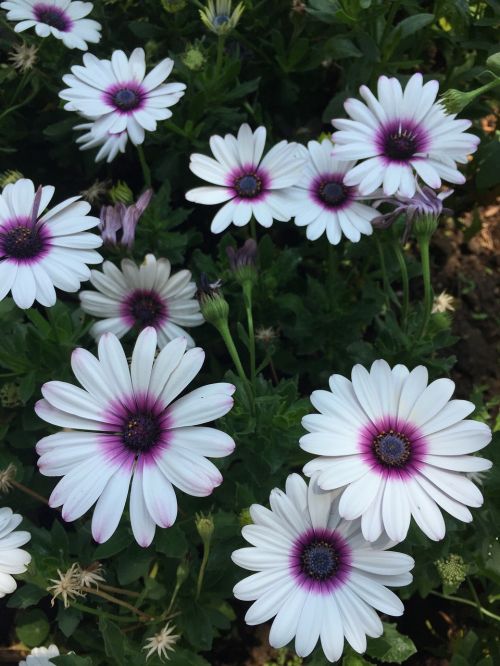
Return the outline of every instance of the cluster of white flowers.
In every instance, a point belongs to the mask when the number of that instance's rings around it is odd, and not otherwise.
[[[107,260],[99,272],[88,267],[102,262],[100,237],[87,231],[99,225],[88,204],[75,196],[46,211],[55,189],[50,185],[36,189],[31,180],[21,179],[6,186],[0,196],[0,301],[10,292],[19,308],[56,304],[56,289],[75,293],[87,279],[96,289],[80,292],[81,309],[100,320],[90,329],[99,345],[97,357],[81,347],[72,352],[71,367],[81,387],[55,380],[44,384],[36,412],[41,419],[63,429],[38,441],[39,469],[45,476],[62,477],[52,492],[49,506],[62,508],[62,519],[74,522],[93,507],[92,535],[100,544],[114,535],[129,497],[130,524],[137,543],[146,548],[153,541],[156,527],[169,528],[177,518],[176,490],[198,497],[208,496],[223,481],[219,470],[208,458],[226,457],[236,446],[230,435],[206,425],[230,412],[235,387],[228,383],[209,384],[179,397],[202,368],[205,353],[183,329],[203,323],[189,270],[172,274],[170,263],[149,253],[141,266],[126,258],[119,267]],[[492,439],[488,426],[465,418],[475,409],[471,402],[451,399],[455,383],[445,378],[430,383],[424,366],[412,369],[378,360],[368,370],[356,364],[349,379],[335,374],[330,377],[330,391],[314,391],[310,400],[318,412],[305,417],[300,447],[315,456],[303,469],[310,482],[293,473],[286,482],[286,491],[272,490],[269,509],[256,504],[249,509],[254,524],[242,528],[250,547],[234,551],[233,562],[255,573],[235,585],[235,597],[253,602],[245,618],[250,625],[273,619],[269,642],[279,648],[294,640],[298,656],[308,656],[319,640],[328,660],[337,661],[343,653],[344,639],[358,652],[366,650],[366,637],[380,636],[384,628],[375,610],[401,616],[404,605],[390,589],[410,583],[413,558],[388,549],[406,538],[412,517],[429,539],[443,539],[446,526],[440,509],[465,522],[473,520],[469,507],[480,507],[483,495],[466,475],[490,469],[491,462],[472,455]],[[309,142],[307,147],[282,140],[265,153],[266,129],[241,125],[237,136],[211,136],[212,158],[198,153],[191,155],[190,170],[210,185],[189,190],[187,200],[203,204],[224,204],[211,221],[214,234],[255,220],[266,229],[276,220],[306,227],[307,239],[316,240],[324,233],[333,245],[344,236],[354,243],[372,232],[379,197],[426,200],[422,187],[465,181],[457,168],[477,146],[478,138],[465,132],[471,124],[447,114],[436,100],[438,84],[415,73],[403,89],[396,78],[380,77],[377,97],[364,85],[360,91],[365,103],[353,98],[344,103],[349,119],[335,119],[332,138]],[[67,109],[83,116],[81,148],[99,147],[97,158],[111,160],[131,142],[139,146],[185,92],[184,83],[165,83],[174,65],[168,57],[146,74],[145,53],[140,47],[129,56],[118,50],[106,61],[89,54],[62,79],[68,87],[59,93]],[[32,26],[41,37],[52,34],[70,48],[87,49],[87,42],[99,42],[101,25],[87,18],[93,3],[65,0],[6,0],[0,4],[20,32]],[[30,538],[29,532],[15,532],[22,518],[7,508],[0,509],[0,596],[13,592],[17,584],[11,575],[25,573],[31,556],[21,548]],[[144,648],[165,656],[178,638],[168,624]],[[49,663],[59,648],[35,649],[23,664]],[[119,339],[133,329],[140,331],[129,363]]]

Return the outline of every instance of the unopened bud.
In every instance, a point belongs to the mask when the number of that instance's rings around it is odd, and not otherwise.
[[[445,585],[457,587],[465,580],[468,572],[468,567],[461,556],[455,554],[451,554],[445,559],[441,559],[435,562],[435,564],[442,581]]]
[[[202,540],[205,547],[209,545],[215,528],[213,519],[211,515],[205,516],[202,514],[196,514],[195,520],[196,528]]]
[[[229,306],[222,293],[221,289],[222,283],[220,279],[213,282],[209,282],[207,275],[203,273],[199,282],[197,295],[200,305],[200,309],[204,319],[216,327],[227,324],[229,313]]]

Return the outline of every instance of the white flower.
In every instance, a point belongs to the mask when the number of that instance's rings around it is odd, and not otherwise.
[[[20,574],[25,572],[31,560],[31,555],[19,547],[24,545],[31,539],[31,535],[25,531],[15,531],[22,520],[22,516],[13,513],[11,509],[5,507],[0,509],[0,598],[15,591],[17,587],[17,583],[11,574]]]
[[[95,121],[91,133],[102,138],[103,142],[112,134],[119,134],[126,131],[132,142],[137,145],[144,143],[145,130],[152,131],[156,130],[158,120],[164,120],[172,116],[170,109],[183,96],[186,85],[181,83],[163,83],[171,72],[174,64],[170,58],[164,59],[146,75],[145,54],[143,48],[136,48],[128,59],[122,50],[114,51],[110,60],[105,59],[101,60],[91,54],[84,54],[83,65],[71,67],[72,74],[64,75],[63,80],[69,87],[60,92],[58,96],[67,101],[64,108],[69,111],[77,111],[86,118]]]
[[[359,195],[357,188],[345,184],[345,175],[356,163],[337,160],[332,155],[333,147],[330,139],[324,139],[321,143],[314,141],[308,142],[308,151],[304,150],[308,157],[308,162],[300,179],[293,188],[295,224],[299,226],[307,226],[306,235],[309,240],[316,240],[325,232],[330,243],[339,244],[343,233],[350,241],[359,242],[361,234],[370,235],[374,232],[370,221],[380,215],[378,211],[358,201]]]
[[[103,134],[96,132],[94,122],[78,124],[72,129],[77,130],[85,130],[87,131],[76,139],[76,143],[81,144],[79,149],[83,151],[98,147],[99,149],[95,158],[95,162],[105,159],[107,163],[112,162],[119,153],[125,153],[128,140],[128,134],[126,130],[116,134],[107,133]]]
[[[55,287],[67,292],[78,292],[81,282],[89,279],[90,271],[87,264],[102,263],[102,256],[94,250],[102,245],[102,240],[98,235],[85,232],[99,224],[99,218],[88,216],[91,206],[77,196],[66,200],[40,216],[54,195],[54,186],[44,186],[35,191],[33,181],[26,179],[21,179],[5,187],[0,195],[0,302],[11,290],[13,299],[19,307],[25,309],[31,307],[35,300],[45,306],[53,306],[56,301]]]
[[[186,339],[189,348],[194,346],[194,339],[181,327],[190,327],[202,325],[203,321],[198,302],[194,297],[196,285],[191,279],[191,271],[183,270],[171,275],[171,265],[167,259],[157,259],[149,253],[140,267],[128,258],[121,261],[121,272],[112,262],[106,261],[103,265],[103,272],[92,271],[90,281],[98,291],[81,291],[80,296],[82,309],[93,316],[105,318],[92,326],[91,332],[97,340],[105,332],[114,333],[119,339],[134,327],[140,330],[150,325],[157,330],[159,346],[163,347],[173,339],[183,335]]]
[[[56,657],[60,655],[59,649],[52,643],[48,648],[42,647],[33,648],[29,656],[27,656],[26,660],[19,662],[19,666],[53,666],[54,662],[50,661],[50,657]]]
[[[155,360],[157,337],[155,329],[149,326],[139,335],[132,356],[130,369],[123,349],[116,336],[110,333],[103,335],[99,341],[97,358],[84,349],[76,349],[72,356],[72,368],[83,389],[64,382],[50,381],[42,387],[43,399],[36,404],[35,410],[39,417],[52,424],[74,430],[60,432],[44,438],[37,443],[40,471],[47,476],[63,476],[51,494],[50,506],[61,507],[63,520],[71,521],[78,519],[98,501],[93,514],[92,533],[97,542],[104,542],[115,532],[125,505],[131,480],[130,515],[133,533],[140,546],[147,546],[153,541],[156,525],[169,528],[176,520],[177,502],[173,486],[192,496],[207,496],[223,481],[220,472],[206,457],[224,457],[233,451],[233,439],[219,430],[198,426],[223,416],[232,408],[235,387],[224,382],[200,387],[181,398],[176,399],[198,373],[204,360],[204,352],[199,347],[185,352],[186,338],[177,338],[164,347]]]
[[[466,163],[468,155],[476,150],[480,138],[464,132],[472,125],[469,120],[456,120],[454,115],[447,114],[441,104],[435,102],[439,84],[434,79],[423,85],[422,74],[413,74],[403,91],[397,78],[380,77],[378,81],[378,100],[366,86],[361,86],[360,93],[367,105],[355,99],[348,99],[345,103],[345,108],[351,119],[338,119],[331,121],[340,131],[334,133],[331,139],[335,142],[334,155],[340,160],[365,160],[350,170],[344,181],[347,186],[359,186],[360,193],[364,195],[372,194],[381,184],[386,195],[397,193],[411,198],[416,190],[414,170],[426,184],[435,189],[441,187],[441,180],[461,184],[465,182],[465,177],[456,169],[456,163]]]
[[[93,4],[89,2],[62,0],[7,0],[0,3],[0,7],[8,11],[7,18],[12,21],[19,21],[14,29],[17,33],[33,27],[39,37],[46,37],[51,34],[56,38],[61,40],[65,46],[71,49],[75,48],[86,51],[88,49],[87,42],[98,43],[101,37],[100,32],[101,26],[97,21],[84,18],[93,10]]]
[[[240,127],[237,138],[229,134],[224,137],[215,135],[210,138],[210,146],[215,159],[201,154],[191,154],[190,168],[193,173],[213,185],[192,189],[186,193],[186,199],[195,203],[208,204],[216,204],[227,202],[216,214],[211,225],[211,232],[221,233],[232,223],[239,227],[248,224],[252,216],[264,227],[270,227],[274,220],[287,221],[291,219],[290,203],[290,187],[298,181],[306,161],[297,144],[282,141],[275,145],[262,159],[266,138],[266,129],[260,126],[254,133],[246,123]]]
[[[167,651],[174,651],[174,647],[181,635],[174,634],[175,627],[168,622],[161,630],[161,631],[148,639],[143,647],[144,650],[149,650],[146,656],[146,660],[156,652],[161,661],[164,657],[168,660],[171,658]]]
[[[413,558],[401,553],[385,551],[391,543],[385,538],[375,545],[368,542],[361,536],[359,520],[350,522],[341,519],[338,512],[338,493],[322,493],[313,479],[308,486],[298,474],[288,476],[285,493],[275,488],[270,495],[271,510],[255,504],[249,509],[254,524],[243,527],[242,534],[252,546],[235,551],[231,557],[237,565],[256,572],[236,585],[233,592],[238,599],[255,602],[244,617],[249,625],[260,624],[275,616],[268,641],[275,648],[283,647],[295,637],[295,650],[300,657],[309,656],[319,639],[328,661],[337,661],[342,654],[345,637],[355,651],[362,653],[366,650],[366,635],[376,637],[382,634],[383,626],[374,609],[396,617],[403,613],[403,603],[386,586],[397,587],[409,584],[413,578],[409,572],[414,564]]]
[[[351,381],[340,375],[330,376],[330,392],[322,390],[312,392],[311,403],[321,413],[304,416],[303,426],[310,432],[300,439],[300,446],[308,452],[319,456],[304,466],[304,473],[309,476],[319,471],[318,484],[324,490],[343,489],[338,510],[343,517],[350,520],[360,517],[363,534],[370,541],[377,539],[384,529],[393,541],[402,541],[406,537],[412,515],[418,525],[431,539],[438,540],[445,536],[445,524],[439,506],[459,520],[470,522],[473,517],[467,506],[480,507],[484,499],[478,489],[462,472],[474,472],[489,469],[492,463],[479,457],[467,455],[485,447],[491,439],[490,429],[484,424],[473,420],[462,420],[474,410],[473,403],[462,400],[450,400],[455,387],[454,382],[444,378],[428,383],[428,373],[426,367],[418,366],[410,372],[404,365],[397,365],[391,369],[384,360],[374,361],[369,373],[361,364],[353,367]]]

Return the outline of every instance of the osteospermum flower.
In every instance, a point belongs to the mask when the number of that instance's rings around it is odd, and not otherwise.
[[[76,143],[81,145],[79,149],[83,151],[95,148],[99,148],[95,158],[95,163],[105,159],[107,163],[112,162],[119,153],[125,153],[128,140],[128,134],[126,130],[115,134],[108,132],[103,134],[95,131],[95,122],[85,123],[74,126],[73,130],[85,130],[85,133],[80,135],[76,140]]]
[[[321,142],[309,141],[307,151],[308,161],[301,177],[294,187],[294,205],[295,225],[306,226],[306,235],[309,240],[316,240],[325,232],[330,243],[339,244],[343,232],[350,241],[358,242],[362,234],[371,235],[373,231],[371,220],[380,215],[376,210],[360,202],[357,187],[345,185],[345,174],[354,166],[355,162],[340,161],[332,156],[333,145],[329,139],[325,139]]]
[[[480,138],[464,132],[472,125],[469,120],[458,120],[446,113],[442,104],[434,102],[440,85],[434,79],[424,85],[422,74],[413,74],[403,91],[397,78],[380,77],[378,81],[378,100],[366,86],[361,86],[360,93],[366,104],[354,99],[348,99],[345,103],[345,108],[351,119],[336,119],[331,122],[339,130],[331,136],[335,144],[334,155],[339,159],[364,161],[351,169],[345,179],[345,185],[358,186],[362,195],[372,194],[381,184],[386,196],[397,192],[404,196],[413,196],[416,188],[414,172],[430,187],[439,189],[442,179],[448,182],[462,184],[466,179],[457,169],[456,163],[466,163],[468,155],[476,150]]]
[[[30,655],[26,656],[26,660],[19,661],[19,666],[53,666],[54,662],[50,661],[51,657],[56,657],[60,655],[59,649],[56,645],[52,644],[48,648],[42,647],[37,647],[32,649]]]
[[[243,2],[238,3],[233,12],[232,4],[232,0],[208,0],[207,6],[199,10],[200,17],[205,26],[211,31],[218,35],[225,35],[236,27],[244,11],[245,7]]]
[[[69,111],[76,111],[95,122],[92,131],[95,136],[106,137],[126,131],[132,142],[137,145],[144,143],[145,130],[152,131],[156,130],[158,120],[164,120],[172,116],[170,109],[183,96],[186,86],[182,83],[164,83],[171,72],[174,64],[170,58],[166,58],[157,65],[146,75],[145,54],[143,48],[136,48],[128,59],[122,50],[114,51],[110,60],[105,59],[101,60],[91,54],[85,54],[83,58],[83,66],[72,66],[72,74],[63,75],[63,80],[69,87],[60,92],[58,96],[67,101],[64,108]]]
[[[218,233],[223,231],[232,223],[239,227],[248,224],[252,215],[263,227],[270,227],[274,220],[287,221],[291,218],[290,205],[290,187],[296,183],[300,177],[306,160],[299,152],[297,144],[280,141],[262,158],[266,137],[266,129],[260,126],[254,133],[246,123],[240,127],[237,138],[229,134],[224,137],[215,135],[210,138],[210,146],[215,159],[199,154],[191,154],[190,170],[196,175],[214,185],[192,189],[186,193],[186,199],[195,203],[208,204],[216,204],[227,202],[214,217],[211,226],[211,232]]]
[[[224,382],[203,386],[178,399],[180,394],[199,372],[205,354],[199,347],[186,352],[186,338],[177,338],[164,347],[155,360],[157,337],[156,330],[149,326],[137,338],[129,368],[124,351],[116,336],[109,333],[102,336],[98,346],[98,359],[80,347],[73,352],[71,363],[74,372],[83,389],[64,382],[52,381],[42,387],[43,398],[35,406],[38,416],[51,424],[72,429],[45,437],[37,443],[40,471],[47,476],[63,476],[51,494],[49,502],[52,507],[62,506],[63,520],[72,521],[82,516],[97,501],[92,520],[92,533],[97,542],[103,542],[110,538],[118,526],[126,501],[131,481],[130,516],[134,535],[140,546],[148,546],[153,539],[156,526],[170,527],[176,519],[177,501],[173,486],[192,496],[207,496],[223,481],[220,472],[206,457],[224,457],[233,451],[233,439],[219,430],[198,426],[223,416],[232,408],[235,387]]]
[[[11,574],[20,574],[25,572],[31,560],[30,554],[20,548],[28,542],[31,538],[30,532],[22,531],[15,531],[22,520],[22,516],[18,514],[14,514],[10,508],[5,507],[0,509],[0,598],[4,597],[17,589],[17,583]]]
[[[93,325],[91,332],[97,340],[104,332],[113,332],[119,339],[134,327],[141,330],[149,325],[157,330],[159,346],[163,347],[172,340],[180,336],[184,336],[189,347],[194,346],[194,339],[182,328],[202,325],[204,320],[198,302],[194,297],[197,285],[191,281],[191,273],[186,269],[172,275],[170,262],[166,259],[157,259],[150,253],[139,268],[130,258],[121,261],[121,271],[110,261],[103,263],[103,272],[92,271],[90,281],[98,291],[81,291],[80,298],[83,310],[93,316],[105,318]]]
[[[318,482],[322,490],[343,489],[339,505],[340,514],[347,519],[361,518],[362,533],[368,540],[376,540],[384,529],[392,540],[401,541],[406,537],[412,515],[418,525],[431,539],[438,540],[445,536],[445,524],[439,506],[459,520],[470,522],[473,517],[467,506],[480,507],[484,499],[477,488],[463,473],[489,469],[492,463],[479,457],[467,455],[485,447],[491,439],[490,429],[485,424],[472,420],[463,420],[475,409],[473,403],[462,400],[450,400],[455,388],[454,382],[444,378],[429,383],[426,367],[418,366],[410,372],[404,365],[397,365],[391,369],[384,360],[374,361],[369,373],[362,365],[353,366],[352,382],[340,375],[330,376],[330,392],[322,390],[312,392],[311,403],[321,413],[304,416],[303,425],[310,432],[300,439],[302,449],[319,456],[304,466],[304,474],[311,475],[319,471]]]
[[[275,616],[268,641],[274,648],[281,648],[295,637],[295,650],[300,657],[309,656],[319,639],[328,661],[337,661],[343,653],[344,636],[356,652],[366,651],[366,636],[377,637],[383,633],[383,626],[375,610],[398,616],[403,613],[403,604],[386,586],[397,587],[409,584],[413,578],[409,572],[414,564],[413,558],[398,552],[388,552],[389,541],[385,538],[377,544],[368,543],[361,535],[359,521],[349,522],[342,519],[338,512],[338,493],[320,492],[313,479],[308,486],[298,474],[291,474],[286,481],[286,494],[277,488],[272,491],[270,497],[271,510],[255,504],[249,510],[254,524],[243,526],[242,535],[252,546],[235,551],[231,557],[237,565],[256,572],[236,585],[233,592],[238,599],[255,602],[244,617],[250,626],[262,623]]]
[[[17,33],[33,27],[39,37],[45,37],[52,35],[56,38],[61,40],[65,46],[71,49],[75,48],[86,51],[88,48],[87,43],[99,43],[101,36],[101,25],[94,20],[86,18],[93,8],[93,3],[87,2],[64,0],[7,0],[0,3],[1,8],[7,10],[7,19],[18,22],[14,29]]]
[[[53,306],[56,301],[55,287],[68,292],[76,292],[80,287],[80,283],[89,279],[90,271],[87,264],[102,263],[102,256],[94,250],[102,245],[101,237],[86,231],[98,225],[98,218],[87,215],[91,207],[78,196],[67,199],[42,215],[54,195],[54,186],[41,186],[35,194],[33,181],[26,179],[21,179],[5,187],[0,195],[0,302],[11,290],[13,299],[20,308],[30,308],[35,300],[45,306]]]

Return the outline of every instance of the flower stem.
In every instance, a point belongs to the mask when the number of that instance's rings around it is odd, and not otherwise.
[[[22,484],[14,480],[9,481],[15,488],[36,499],[46,505],[50,507],[49,501],[45,497],[34,491]]]
[[[150,189],[152,183],[151,176],[151,172],[148,164],[147,163],[142,145],[136,145],[137,149],[140,163],[143,175],[145,186]]]
[[[127,602],[96,588],[85,588],[85,592],[98,596],[110,602],[125,608],[137,615],[144,621],[152,619],[151,617],[144,613],[140,610],[131,604]]]
[[[406,262],[400,244],[397,240],[394,239],[393,246],[400,269],[402,282],[403,294],[403,299],[401,315],[401,325],[403,332],[406,328],[409,306],[409,277]]]
[[[256,358],[255,339],[252,304],[252,282],[248,280],[243,283],[243,291],[248,327],[250,363],[251,382],[255,389],[256,369]]]
[[[137,592],[133,591],[115,587],[110,585],[104,584],[99,584],[99,588],[105,591],[116,594],[137,598],[141,595]]]
[[[255,218],[252,216],[250,220],[250,234],[251,238],[257,242],[257,231]]]
[[[476,602],[471,600],[456,596],[443,594],[435,591],[430,591],[432,595],[454,602],[461,603],[465,605],[471,606],[476,608],[477,606]],[[483,615],[492,619],[496,621],[500,622],[500,616],[495,614],[481,606],[478,607]]]
[[[107,613],[100,609],[96,609],[92,608],[80,603],[72,601],[70,606],[82,612],[94,615],[99,617],[103,617],[114,621],[126,623],[136,622],[136,618],[130,618],[118,615]]]
[[[210,545],[208,541],[204,541],[204,547],[203,556],[198,576],[197,582],[197,586],[196,599],[198,599],[200,595],[203,584],[204,577],[209,557],[210,551]]]
[[[387,270],[383,248],[381,242],[375,234],[375,239],[379,255],[380,263],[382,274],[384,290],[385,298],[385,303],[388,310],[390,307],[390,285],[388,277]]]
[[[248,379],[243,368],[241,361],[228,325],[227,321],[219,323],[217,327],[222,338],[231,357],[240,378],[247,384]]]
[[[224,36],[220,35],[217,42],[217,53],[215,67],[215,74],[217,78],[219,74],[222,64],[224,52],[224,48],[225,38]]]
[[[417,339],[420,339],[424,336],[427,329],[431,313],[432,303],[432,289],[430,271],[430,261],[429,252],[430,238],[427,236],[420,236],[418,240],[419,241],[424,287],[424,293],[423,316]]]

